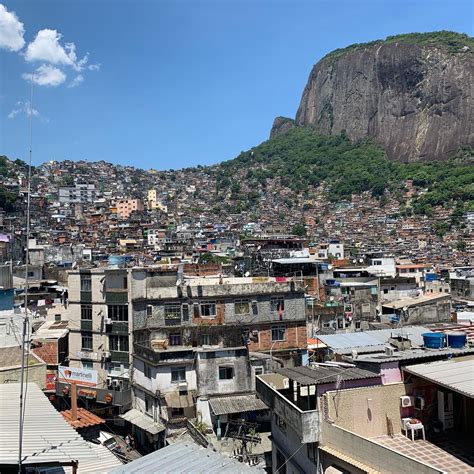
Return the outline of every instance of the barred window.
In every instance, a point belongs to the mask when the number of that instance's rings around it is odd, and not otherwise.
[[[92,320],[92,305],[81,305],[81,320]]]
[[[128,321],[128,305],[108,305],[108,318],[109,318],[113,321]]]
[[[92,291],[91,276],[90,274],[81,274],[80,277],[80,287],[81,291],[88,291],[88,292]]]
[[[205,317],[214,318],[216,315],[216,303],[212,301],[202,301],[200,305],[200,315],[201,317]]]
[[[247,300],[236,300],[234,304],[234,310],[236,315],[246,315],[250,313],[250,302]]]

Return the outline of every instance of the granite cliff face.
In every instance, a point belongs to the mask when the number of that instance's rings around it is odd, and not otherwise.
[[[471,38],[464,35],[458,35],[465,38],[465,43],[446,44],[424,43],[414,39],[397,41],[397,36],[388,41],[378,41],[364,45],[357,45],[330,53],[313,67],[296,115],[296,125],[311,125],[322,135],[333,135],[345,130],[350,140],[358,140],[369,137],[384,148],[389,158],[405,162],[423,160],[445,160],[461,146],[474,144],[472,107],[474,76],[474,50]],[[277,119],[271,132],[274,136],[293,126],[290,122]]]

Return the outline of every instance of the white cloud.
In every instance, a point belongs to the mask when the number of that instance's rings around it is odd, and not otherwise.
[[[23,23],[21,23],[14,12],[8,12],[4,5],[0,4],[0,49],[5,49],[16,52],[22,49],[25,43],[23,38],[25,30],[24,31]]]
[[[101,67],[101,64],[99,63],[95,63],[97,64],[92,64],[88,66],[88,69],[91,71],[99,71]]]
[[[40,115],[37,109],[36,109],[32,107],[30,102],[26,102],[18,101],[15,106],[13,110],[8,114],[8,118],[11,119],[15,117],[16,115],[24,113],[25,115],[30,116],[35,116],[39,117]]]
[[[27,47],[25,55],[25,59],[30,62],[39,61],[46,62],[57,65],[62,65],[73,66],[77,58],[75,52],[75,45],[72,43],[68,43],[63,47],[60,42],[62,35],[55,30],[47,29],[43,29],[38,32],[34,40]]]
[[[22,75],[22,78],[29,81],[32,81],[36,84],[42,86],[48,86],[55,87],[65,82],[67,76],[63,71],[56,67],[47,64],[43,64],[37,68],[33,74],[28,74],[26,73]]]
[[[84,78],[82,74],[78,74],[68,85],[69,88],[77,87],[78,86],[84,81]]]

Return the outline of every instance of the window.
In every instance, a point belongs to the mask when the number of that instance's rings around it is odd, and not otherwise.
[[[186,381],[186,368],[184,367],[172,367],[171,370],[171,381],[174,382],[182,382]]]
[[[338,317],[337,322],[338,329],[343,329],[344,327],[344,318],[339,318]]]
[[[272,298],[271,301],[271,312],[276,313],[282,313],[284,310],[284,298]]]
[[[276,426],[280,428],[283,432],[286,432],[286,423],[281,417],[276,414],[275,415],[275,422]]]
[[[81,333],[81,349],[84,350],[90,350],[90,352],[93,348],[93,341],[92,334],[90,333]]]
[[[128,321],[128,305],[108,305],[108,318],[109,318],[113,321]]]
[[[285,339],[285,326],[280,325],[278,326],[272,326],[271,330],[272,334],[272,340],[273,342],[278,341],[284,341]]]
[[[386,294],[390,293],[389,292],[389,290],[387,289],[383,289],[383,293]]]
[[[182,305],[182,320],[185,321],[189,321],[189,305],[186,303]]]
[[[225,380],[232,379],[234,375],[234,371],[233,367],[219,367],[219,380]]]
[[[130,351],[129,350],[129,340],[128,336],[122,335],[112,335],[110,336],[109,337],[109,347],[111,351],[126,352]]]
[[[175,333],[170,333],[169,336],[169,342],[170,346],[174,346],[181,345],[181,333],[179,332]]]
[[[153,312],[153,306],[151,305],[147,305],[146,312],[147,317],[152,316]]]
[[[145,363],[144,366],[144,374],[146,378],[151,378],[152,374],[152,370],[151,366]]]
[[[28,271],[28,272],[27,276],[30,277],[34,277],[34,271]]]
[[[154,415],[153,411],[154,407],[154,400],[150,397],[147,395],[145,395],[145,409],[146,413],[152,416]]]
[[[85,291],[89,292],[92,291],[91,279],[91,275],[89,274],[81,274],[80,277],[80,287],[81,291]]]
[[[360,321],[356,321],[355,324],[355,329],[360,329],[361,327],[361,323]]]
[[[61,321],[61,314],[55,314],[55,321]]]
[[[255,376],[260,375],[264,373],[264,368],[262,367],[255,367]]]
[[[81,305],[81,320],[92,320],[92,305]]]
[[[203,317],[214,318],[216,315],[216,303],[214,302],[209,301],[205,301],[200,303],[200,316]]]
[[[238,300],[240,301],[235,301],[234,306],[234,310],[236,315],[246,315],[250,313],[250,302],[247,300]]]
[[[181,320],[181,305],[173,304],[166,304],[164,307],[164,311],[165,319]]]
[[[318,450],[317,443],[308,443],[307,446],[307,454],[309,459],[315,463],[316,463],[318,454]]]
[[[176,417],[180,417],[184,416],[184,408],[175,408],[173,407],[171,411],[171,414],[172,418]]]
[[[91,361],[84,361],[83,359],[82,364],[82,368],[85,369],[93,369],[93,362]]]
[[[370,304],[366,303],[363,303],[361,306],[361,310],[363,314],[369,314],[370,312]]]
[[[208,334],[201,334],[200,339],[200,345],[210,345],[210,335]]]
[[[123,287],[121,288],[126,289],[128,288],[128,280],[127,276],[124,276],[123,279]]]

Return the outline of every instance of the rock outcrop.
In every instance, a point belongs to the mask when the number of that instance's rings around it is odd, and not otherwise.
[[[473,128],[473,113],[474,56],[473,39],[456,33],[442,32],[425,34],[401,35],[399,41],[394,37],[364,45],[357,45],[330,53],[313,67],[296,115],[296,125],[312,125],[317,132],[326,135],[333,135],[345,130],[350,140],[359,140],[369,137],[384,148],[389,158],[405,162],[423,160],[444,160],[457,151],[461,145],[474,145]],[[445,33],[450,37],[459,36],[454,42],[441,41],[437,44],[436,37]],[[279,133],[289,125],[275,123],[272,129],[273,136]]]

